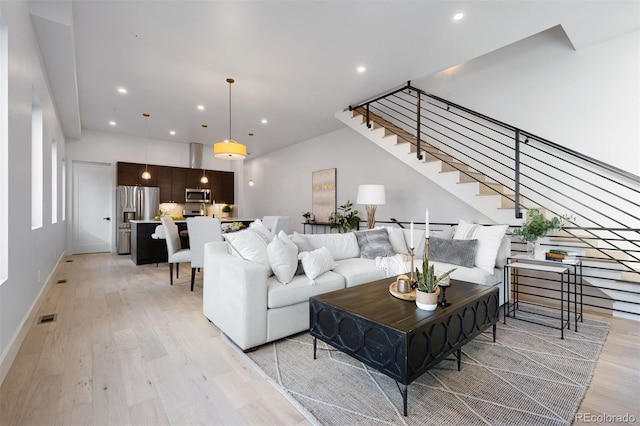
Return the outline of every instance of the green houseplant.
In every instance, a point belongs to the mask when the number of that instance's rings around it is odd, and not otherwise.
[[[417,283],[416,292],[416,304],[420,309],[429,310],[435,310],[437,306],[439,293],[438,288],[438,284],[452,273],[456,268],[450,270],[437,276],[435,272],[435,268],[433,264],[429,264],[428,250],[429,251],[426,239],[425,240],[425,252],[423,256],[422,271],[417,268],[415,270]]]
[[[309,223],[311,219],[312,213],[307,211],[308,212],[303,212],[302,215],[306,222]]]
[[[527,216],[525,221],[521,227],[513,231],[513,235],[518,236],[522,241],[527,243],[527,247],[529,256],[533,257],[535,253],[535,248],[539,239],[545,236],[549,230],[556,229],[562,229],[566,222],[572,220],[572,216],[565,215],[548,219],[544,215],[539,209],[532,208],[527,211]]]
[[[230,214],[232,209],[230,205],[225,204],[221,209],[222,215],[222,217],[228,217]]]
[[[341,233],[350,231],[355,229],[359,226],[360,218],[358,215],[358,210],[352,210],[353,205],[348,199],[347,203],[346,203],[338,207],[338,211],[333,213],[329,218],[330,228],[338,228]]]

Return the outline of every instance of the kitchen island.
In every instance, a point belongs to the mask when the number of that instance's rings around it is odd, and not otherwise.
[[[131,220],[131,251],[130,256],[134,264],[139,265],[157,263],[166,263],[168,259],[165,239],[155,239],[151,237],[157,226],[163,223],[159,220]],[[231,218],[220,219],[222,224],[237,222],[241,222],[247,226],[254,220],[251,219]],[[187,231],[187,224],[185,219],[174,221],[178,227],[179,231]],[[188,237],[181,234],[181,243],[183,248],[189,247]]]

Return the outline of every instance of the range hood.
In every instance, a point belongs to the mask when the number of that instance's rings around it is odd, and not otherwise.
[[[190,168],[195,169],[202,169],[203,157],[203,143],[198,143],[193,142],[189,144],[189,164]]]

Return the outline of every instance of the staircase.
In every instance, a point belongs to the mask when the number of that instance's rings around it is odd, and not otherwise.
[[[547,248],[578,250],[584,264],[584,284],[600,289],[585,305],[609,309],[616,315],[640,319],[640,177],[565,148],[537,136],[432,95],[411,86],[409,81],[407,85],[376,98],[335,113],[336,118],[496,223],[507,223],[516,228],[522,223],[524,210],[537,207],[549,216],[569,214],[577,218],[561,233],[545,239]],[[513,237],[516,250],[519,241]]]

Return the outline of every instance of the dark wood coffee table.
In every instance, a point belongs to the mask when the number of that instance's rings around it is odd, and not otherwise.
[[[492,326],[494,343],[496,336],[496,324],[499,318],[499,291],[497,286],[490,287],[459,281],[451,280],[451,286],[447,291],[447,300],[452,304],[445,308],[439,307],[434,311],[419,310],[413,301],[401,300],[390,295],[388,287],[396,278],[390,278],[320,295],[310,298],[310,332],[314,339],[314,360],[316,356],[317,338],[395,380],[403,399],[404,416],[407,416],[407,389],[409,384],[425,372],[453,353],[457,359],[457,366],[460,371],[461,347]]]

